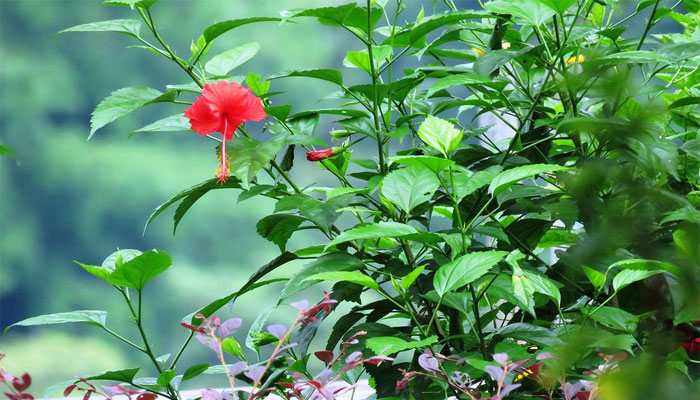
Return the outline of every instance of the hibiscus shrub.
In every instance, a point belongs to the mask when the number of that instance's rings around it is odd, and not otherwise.
[[[218,168],[212,178],[175,195],[155,210],[148,222],[175,205],[174,226],[212,189],[230,189],[232,195],[275,199],[274,210],[256,224],[259,235],[279,246],[281,254],[255,272],[241,289],[197,310],[182,322],[190,334],[173,357],[158,357],[141,327],[140,303],[144,285],[171,265],[166,252],[120,250],[99,266],[80,265],[121,292],[143,339],[139,345],[106,328],[104,311],[83,311],[35,317],[16,325],[80,322],[98,326],[149,357],[158,376],[136,378],[138,369],[113,371],[80,380],[115,380],[144,391],[176,400],[180,383],[207,371],[227,374],[229,390],[202,392],[206,398],[240,397],[250,399],[273,392],[288,398],[334,398],[367,378],[377,398],[436,399],[452,398],[637,399],[689,398],[698,379],[698,266],[700,259],[700,113],[700,32],[697,0],[628,2],[613,0],[489,0],[478,10],[462,9],[452,0],[427,2],[418,13],[417,2],[378,0],[309,9],[284,10],[277,16],[225,20],[210,26],[192,43],[190,56],[177,56],[158,31],[152,13],[167,5],[153,0],[107,0],[107,6],[130,6],[154,39],[143,38],[139,20],[103,21],[69,28],[63,32],[110,31],[132,36],[143,47],[177,64],[192,82],[167,86],[165,92],[143,87],[120,88],[100,103],[92,114],[90,134],[125,114],[157,102],[171,102],[177,113],[142,128],[138,132],[193,131],[217,142]],[[318,64],[264,78],[252,72],[240,79],[229,74],[259,49],[251,44],[210,57],[210,45],[241,26],[254,23],[306,23],[310,20],[344,31],[349,41],[343,68],[357,68],[365,79],[350,82],[342,71]],[[230,334],[241,326],[242,320],[220,321],[213,313],[243,294],[265,285],[280,286],[279,307],[287,307],[290,296],[318,282],[335,282],[325,299],[315,305],[291,303],[299,312],[290,329],[276,324],[264,330],[265,313],[251,327],[251,348],[274,347],[267,362],[251,363]],[[275,84],[281,79],[316,79],[334,84],[333,107],[292,112],[295,104],[277,104]],[[193,337],[213,351],[220,365],[181,366],[178,361]],[[287,249],[288,240],[301,229],[317,230],[323,238],[311,248]],[[337,302],[354,306],[336,320],[326,341],[314,334]],[[279,267],[297,259],[312,260],[286,280],[264,278]],[[319,167],[313,176],[297,173],[300,152]],[[326,366],[318,373],[310,372],[311,353]],[[322,176],[334,179],[335,187],[313,187]],[[266,120],[261,129],[248,131],[244,122]],[[250,392],[236,391],[236,383],[254,387]]]

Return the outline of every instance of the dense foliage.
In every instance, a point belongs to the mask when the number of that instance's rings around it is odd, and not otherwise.
[[[219,169],[214,178],[185,190],[156,209],[148,223],[175,204],[174,227],[202,196],[215,189],[232,189],[243,199],[261,196],[276,200],[274,211],[257,224],[257,233],[280,247],[280,255],[254,273],[243,287],[201,308],[182,321],[190,335],[173,355],[154,354],[142,324],[141,299],[146,283],[168,269],[172,259],[162,251],[121,250],[109,256],[101,266],[80,264],[85,270],[115,287],[123,296],[144,343],[137,345],[108,328],[103,311],[81,311],[34,317],[14,325],[32,325],[79,322],[97,326],[150,357],[159,376],[136,378],[138,368],[108,372],[85,378],[67,388],[110,396],[127,390],[124,385],[105,394],[89,382],[109,379],[176,400],[179,384],[203,373],[225,373],[233,392],[238,378],[256,389],[237,396],[248,399],[274,391],[289,398],[329,398],[356,388],[365,371],[378,398],[482,398],[617,399],[689,397],[698,378],[698,262],[700,258],[699,170],[700,38],[698,1],[644,1],[632,6],[610,0],[491,0],[480,10],[464,10],[445,0],[448,12],[408,17],[401,0],[284,11],[279,16],[228,20],[209,26],[193,44],[188,59],[179,57],[160,35],[153,18],[160,4],[153,0],[107,0],[106,5],[127,6],[141,18],[94,22],[63,31],[113,31],[133,37],[141,48],[174,61],[193,82],[166,86],[165,92],[137,86],[120,89],[102,101],[93,112],[90,135],[116,119],[151,103],[168,102],[190,107],[140,129],[136,132],[195,131],[216,141]],[[308,18],[345,31],[352,40],[343,64],[362,73],[363,82],[350,85],[342,72],[315,66],[263,78],[254,72],[241,76],[230,73],[261,50],[255,42],[209,57],[211,42],[247,23],[305,23]],[[213,314],[243,294],[265,285],[280,285],[280,297],[251,324],[245,345],[257,353],[258,361],[248,358],[231,334],[244,324],[240,319],[221,321]],[[293,113],[291,104],[276,105],[274,83],[287,78],[323,80],[337,86],[321,108]],[[228,124],[260,117],[233,117],[243,98],[247,109],[260,100],[267,118],[260,132],[248,131],[243,123],[233,135]],[[193,338],[213,350],[222,366],[177,364]],[[338,179],[335,187],[314,187],[317,177],[293,175],[301,150],[319,171]],[[338,282],[320,303],[289,302],[292,295],[321,281]],[[314,338],[318,328],[337,303],[357,304],[335,323],[328,338]],[[287,250],[287,243],[296,231],[317,230],[323,239],[314,247]],[[290,327],[265,324],[273,308],[291,306],[299,310]],[[311,261],[289,279],[265,278],[279,267],[300,258]],[[666,17],[683,26],[683,33],[652,33],[653,27]],[[645,14],[645,24],[638,33],[627,32],[626,21]],[[486,113],[497,119],[496,126],[471,126]],[[317,130],[321,118],[332,120],[335,128],[328,133]],[[220,99],[213,93],[217,87],[230,87],[230,98]],[[140,35],[142,24],[153,34],[153,44]],[[245,82],[250,92],[235,84],[216,85],[216,81]],[[220,398],[226,394],[206,390],[201,397]],[[326,364],[317,374],[310,355]],[[275,349],[262,358],[266,345]],[[228,365],[229,355],[240,361]]]

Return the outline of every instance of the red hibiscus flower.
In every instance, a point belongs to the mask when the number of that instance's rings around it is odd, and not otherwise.
[[[261,100],[252,94],[250,90],[235,82],[220,81],[204,85],[202,92],[202,96],[197,98],[193,105],[184,112],[184,116],[190,120],[191,129],[202,135],[206,135],[218,132],[223,135],[220,159],[221,164],[216,175],[222,184],[229,175],[229,166],[225,148],[226,141],[232,139],[237,128],[246,121],[260,121],[266,118],[266,114],[262,106]]]

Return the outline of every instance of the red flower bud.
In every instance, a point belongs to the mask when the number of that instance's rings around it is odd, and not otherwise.
[[[335,154],[334,153],[333,149],[328,149],[324,150],[307,152],[306,157],[308,161],[320,161],[333,156]]]

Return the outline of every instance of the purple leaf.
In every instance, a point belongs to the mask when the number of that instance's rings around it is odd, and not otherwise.
[[[286,345],[281,347],[275,352],[271,358],[275,359],[284,352],[289,349],[294,347],[298,345],[297,343],[290,343]]]
[[[255,382],[259,383],[260,378],[261,379],[265,369],[265,367],[261,365],[257,365],[259,366],[252,366],[243,374],[247,377]]]
[[[307,300],[300,300],[302,301],[292,303],[289,305],[300,311],[304,311],[308,308],[308,304],[309,304]]]
[[[334,353],[331,351],[325,350],[321,350],[323,351],[316,351],[314,354],[318,359],[322,361],[326,364],[328,364],[333,361],[334,357]]]
[[[555,356],[550,352],[542,352],[536,356],[536,360],[551,359],[555,358]]]
[[[503,377],[503,369],[496,366],[490,365],[485,367],[485,371],[489,374],[494,381],[499,382],[500,382]]]
[[[5,371],[1,371],[0,369],[0,382],[6,382],[4,381],[12,382],[15,378],[13,375]]]
[[[495,361],[504,366],[507,364],[509,358],[507,353],[497,353],[492,356],[494,360]]]
[[[109,385],[105,386],[103,385],[102,387],[104,391],[109,397],[113,397],[120,394],[124,394],[125,392],[123,387],[118,385]],[[68,388],[67,387],[65,392],[64,390],[64,397],[69,397],[67,396],[71,393],[65,394],[68,390]],[[70,385],[74,387],[70,390],[72,391],[78,385]]]
[[[318,374],[313,379],[319,382],[320,382],[321,386],[325,386],[328,382],[333,376],[334,375],[332,371],[330,369],[326,368],[323,370]]]
[[[196,340],[202,344],[206,346],[216,353],[219,354],[221,350],[219,344],[216,340],[211,337],[199,334],[198,333],[195,337]]]
[[[419,356],[418,361],[419,365],[425,370],[440,373],[439,365],[438,360],[431,355],[426,353]]]
[[[500,398],[502,398],[504,397],[513,390],[516,389],[522,385],[520,384],[510,384],[512,385],[507,385],[504,387],[502,389],[500,393]]]
[[[385,356],[373,356],[366,360],[366,362],[376,365],[384,361],[391,362],[389,361],[394,361],[394,358],[389,357]]]
[[[229,372],[231,376],[235,376],[239,374],[244,371],[247,366],[247,363],[243,361],[239,361],[239,362],[233,364],[230,368]]]
[[[283,325],[279,324],[275,324],[267,327],[267,331],[278,339],[282,340],[286,337],[287,333],[287,328]]]
[[[573,398],[583,387],[583,385],[580,380],[579,382],[572,384],[567,385],[566,388],[566,398],[569,399]]]
[[[580,380],[579,382],[585,390],[589,391],[593,389],[594,383],[593,381],[584,380]]]
[[[222,323],[218,330],[219,338],[223,339],[229,336],[235,332],[240,328],[242,324],[242,320],[239,318],[232,318]]]
[[[77,386],[76,384],[72,384],[65,388],[63,394],[64,397],[68,397],[75,388],[77,388]],[[104,388],[106,389],[107,388],[103,387]],[[108,396],[113,396],[111,395],[110,395]]]
[[[350,364],[353,363],[354,363],[360,359],[362,355],[362,353],[358,351],[351,353],[346,359],[346,363]]]
[[[510,364],[507,369],[509,373],[510,372],[511,372],[530,362],[528,359],[526,359]]]
[[[217,391],[210,389],[206,389],[201,392],[201,400],[222,400],[222,395]]]

